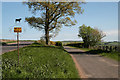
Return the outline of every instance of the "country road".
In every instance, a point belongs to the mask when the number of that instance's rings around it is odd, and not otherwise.
[[[11,43],[13,44],[9,44],[5,46],[0,46],[0,49],[3,49],[1,50],[0,51],[0,54],[4,54],[3,53],[11,51],[17,49],[17,43]],[[20,48],[31,44],[34,42],[20,42],[19,45]]]
[[[74,48],[66,46],[64,46],[65,50],[71,55],[75,63],[75,64],[79,65],[77,66],[79,70],[78,69],[79,75],[82,75],[81,78],[118,78],[118,62],[114,60],[104,57],[103,57],[99,55],[94,54],[90,54],[84,53],[86,52],[79,49]]]

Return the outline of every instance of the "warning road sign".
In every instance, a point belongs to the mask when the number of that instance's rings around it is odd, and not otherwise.
[[[14,32],[22,32],[22,28],[20,27],[14,27]]]

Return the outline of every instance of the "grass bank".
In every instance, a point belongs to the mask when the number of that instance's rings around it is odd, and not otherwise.
[[[75,67],[75,65],[70,55],[61,48],[52,46],[53,47],[48,46],[44,46],[37,44],[32,44],[32,45],[20,49],[19,66],[18,66],[17,62],[18,60],[17,51],[8,52],[3,54],[2,57],[2,70],[3,68],[2,74],[2,78],[25,78],[29,79],[36,78],[40,79],[43,78],[79,78],[78,73]]]

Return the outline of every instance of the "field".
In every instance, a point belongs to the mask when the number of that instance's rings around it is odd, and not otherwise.
[[[62,44],[65,45],[75,43],[84,43],[81,41],[62,41]]]
[[[24,79],[33,78],[64,78],[79,78],[78,73],[75,67],[75,65],[71,57],[68,53],[64,51],[62,47],[47,46],[43,46],[39,44],[32,44],[32,45],[20,49],[19,66],[17,63],[18,60],[17,51],[8,52],[3,54],[2,57],[2,67],[3,71],[2,76],[4,78],[26,78]]]
[[[114,42],[101,42],[97,44],[100,45],[105,45],[110,46],[114,46],[118,45],[118,42],[116,41],[112,41]],[[63,45],[75,43],[83,43],[83,41],[62,41]]]

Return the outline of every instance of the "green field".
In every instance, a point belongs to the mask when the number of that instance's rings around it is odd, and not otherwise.
[[[93,49],[85,48],[81,48],[70,46],[70,47],[79,49],[85,51],[89,51]]]
[[[8,43],[15,43],[17,41],[8,41],[10,42],[5,42]]]
[[[75,65],[71,57],[68,53],[63,50],[64,49],[60,47],[48,46],[44,46],[37,44],[32,44],[32,45],[20,49],[19,66],[18,66],[17,62],[18,60],[17,51],[8,52],[3,54],[2,57],[2,67],[3,71],[2,74],[2,78],[39,78],[37,79],[42,78],[79,78],[78,73],[75,67]]]
[[[65,45],[73,43],[84,43],[81,41],[62,41],[62,44]]]
[[[38,40],[20,40],[22,43],[22,41],[25,42],[33,42]]]
[[[114,41],[110,42],[101,42],[96,45],[100,45],[111,46],[117,46],[120,42]],[[63,45],[71,44],[78,43],[83,43],[83,41],[62,41]]]

